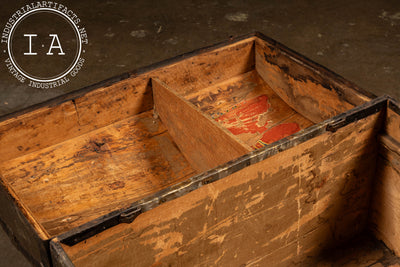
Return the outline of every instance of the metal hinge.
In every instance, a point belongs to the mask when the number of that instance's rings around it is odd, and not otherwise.
[[[137,207],[133,207],[129,208],[120,214],[119,218],[119,222],[122,223],[131,223],[137,216],[141,214],[141,208],[136,206]]]
[[[339,129],[343,127],[348,123],[346,119],[347,118],[343,118],[339,120],[332,123],[330,123],[327,125],[326,126],[326,130],[331,132],[335,132]]]

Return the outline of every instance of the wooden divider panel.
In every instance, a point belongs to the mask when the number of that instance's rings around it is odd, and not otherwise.
[[[373,167],[376,159],[376,143],[373,138],[376,133],[380,114],[375,114],[339,129],[335,133],[326,132],[295,147],[288,149],[215,182],[204,186],[183,196],[165,203],[140,215],[130,224],[120,224],[71,247],[63,245],[65,250],[76,266],[153,266],[162,265],[193,266],[197,265],[204,266],[216,265],[223,266],[260,265],[277,266],[312,264],[320,260],[318,256],[322,250],[352,237],[363,230],[367,220]]]
[[[205,171],[239,157],[252,150],[250,147],[244,144],[225,129],[219,126],[216,122],[211,120],[205,116],[190,103],[170,89],[165,84],[154,78],[152,84],[154,97],[155,109],[171,135],[182,152],[193,167],[199,171]]]

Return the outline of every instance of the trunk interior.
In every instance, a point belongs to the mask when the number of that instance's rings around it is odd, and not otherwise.
[[[315,127],[323,126],[325,121],[370,100],[346,82],[327,71],[314,71],[318,66],[301,63],[292,52],[254,36],[225,46],[219,47],[156,69],[135,75],[114,84],[67,99],[58,105],[50,105],[0,122],[0,175],[3,182],[43,240],[50,239],[115,210],[127,208],[133,203],[162,190],[241,157],[270,147],[283,138],[289,140]],[[237,261],[246,264],[322,264],[339,265],[352,264],[369,266],[378,263],[385,265],[400,264],[400,245],[400,114],[397,104],[389,100],[386,108],[334,131],[325,131],[291,148],[285,150],[190,193],[159,206],[141,215],[132,224],[120,224],[72,246],[61,245],[75,266],[108,265],[151,265],[156,263],[199,264],[230,264]]]

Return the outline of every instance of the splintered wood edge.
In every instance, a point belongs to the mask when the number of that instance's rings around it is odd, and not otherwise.
[[[194,176],[185,181],[179,183],[169,187],[139,201],[134,202],[128,210],[136,209],[137,213],[136,216],[142,213],[150,210],[166,202],[182,196],[203,186],[221,179],[246,167],[259,162],[282,151],[289,149],[310,139],[330,131],[334,131],[356,121],[377,113],[387,108],[388,96],[384,95],[364,104],[339,115],[310,127],[262,148],[251,152],[239,158],[224,164],[211,170]],[[108,228],[104,226],[109,222],[110,227],[114,226],[118,223],[119,217],[125,212],[122,210],[118,210],[73,229],[56,237],[55,241],[70,246],[80,242],[98,233],[99,228],[102,232]],[[81,233],[84,233],[85,238],[80,238]]]

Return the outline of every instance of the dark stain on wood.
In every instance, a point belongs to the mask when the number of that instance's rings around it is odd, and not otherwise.
[[[292,62],[294,61],[287,60],[284,55],[283,55],[278,52],[275,54],[272,53],[268,54],[264,51],[264,58],[266,62],[277,67],[282,70],[283,73],[290,76],[295,80],[301,82],[306,83],[309,81],[315,84],[319,84],[320,85],[328,90],[334,90],[339,97],[343,96],[342,90],[337,87],[333,86],[329,78],[316,76],[316,73],[308,74],[304,73],[304,69],[300,69],[297,65]],[[266,45],[273,53],[276,49],[272,50],[272,46]],[[341,99],[344,101],[346,99]]]
[[[125,183],[122,181],[118,181],[114,182],[110,184],[107,185],[113,190],[120,189],[125,187]]]
[[[256,69],[265,80],[278,95],[293,108],[307,118],[316,123],[341,113],[369,99],[365,94],[361,94],[356,86],[339,79],[332,83],[332,74],[328,71],[320,71],[316,74],[314,65],[310,62],[301,65],[296,62],[297,55],[288,50],[282,50],[276,47],[271,50],[272,44],[256,40]],[[348,90],[349,87],[355,90]],[[314,97],[309,96],[314,94]]]
[[[86,148],[84,149],[89,149],[87,150],[95,152],[97,153],[106,152],[108,151],[105,145],[106,145],[107,141],[111,141],[109,140],[103,139],[101,140],[90,140],[88,145],[84,147]]]

